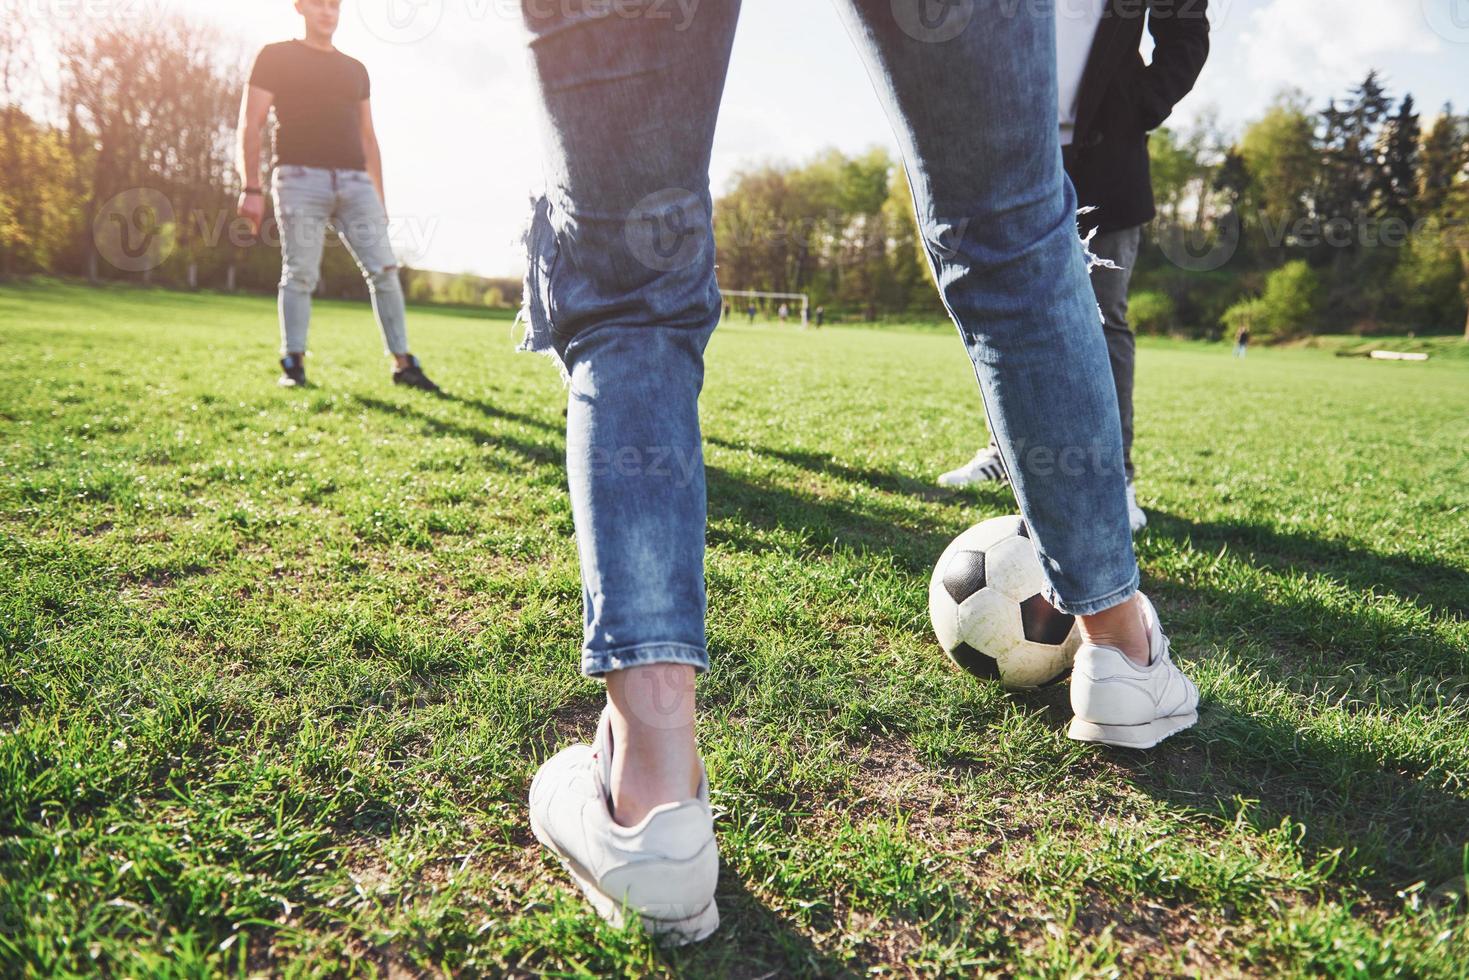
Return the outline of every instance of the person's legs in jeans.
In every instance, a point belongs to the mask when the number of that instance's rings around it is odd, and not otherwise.
[[[1121,432],[1102,331],[1075,222],[1076,198],[1061,165],[1054,56],[1054,13],[1048,5],[949,4],[937,24],[919,17],[924,4],[896,5],[887,0],[842,0],[841,6],[896,130],[908,170],[920,226],[944,298],[975,365],[990,424],[1045,569],[1049,600],[1063,611],[1125,625],[1129,617],[1107,611],[1129,604],[1139,581],[1126,514]],[[1143,651],[1140,621],[1127,647]]]
[[[1110,262],[1112,267],[1099,265],[1091,270],[1091,281],[1101,312],[1113,379],[1118,402],[1123,441],[1123,452],[1128,482],[1134,479],[1132,452],[1134,426],[1133,397],[1136,351],[1135,337],[1128,320],[1128,295],[1130,280],[1138,257],[1141,235],[1141,226],[1110,232],[1101,232],[1093,237],[1090,248],[1097,257]]]
[[[388,353],[402,359],[409,355],[406,331],[406,309],[397,260],[390,241],[388,219],[371,178],[365,173],[346,172],[338,175],[335,226],[348,247],[368,284],[375,316]]]
[[[1090,280],[1100,310],[1119,410],[1123,441],[1123,458],[1128,484],[1135,478],[1132,456],[1133,434],[1133,395],[1136,352],[1135,337],[1127,318],[1129,283],[1139,250],[1141,226],[1119,231],[1095,234],[1089,246],[1092,255],[1112,265],[1095,264],[1090,269]],[[985,446],[970,462],[941,476],[938,483],[945,486],[964,486],[976,483],[1006,479],[995,438],[989,437]]]
[[[277,221],[281,239],[283,272],[279,285],[278,302],[282,338],[281,354],[301,356],[306,353],[311,310],[311,296],[319,280],[326,228],[335,204],[329,172],[310,168],[288,167],[276,170],[273,187]]]
[[[610,16],[563,5],[559,12],[524,8],[550,130],[548,193],[537,205],[530,234],[526,348],[555,354],[569,375],[568,468],[586,606],[583,669],[609,679],[610,723],[599,731],[600,752],[559,754],[538,775],[558,784],[577,814],[597,813],[584,794],[605,759],[612,817],[624,825],[690,795],[699,770],[693,739],[692,674],[707,666],[702,568],[705,504],[697,409],[705,344],[719,317],[706,169],[738,3],[702,5],[690,25],[649,16],[655,4]],[[848,0],[851,23],[899,129],[923,231],[941,288],[976,366],[991,420],[1042,559],[1053,603],[1080,616],[1089,637],[1147,661],[1149,638],[1135,603],[1137,572],[1126,519],[1121,434],[1096,307],[1074,222],[1075,197],[1060,168],[1052,11],[988,9],[956,37],[935,40],[921,19],[903,26],[891,0]],[[543,840],[575,841],[579,828],[541,833],[569,812],[552,788],[532,786],[532,817]]]
[[[703,350],[719,319],[720,296],[715,279],[708,170],[714,129],[739,3],[721,0],[702,4],[687,22],[663,4],[609,14],[606,4],[524,5],[549,133],[546,195],[536,206],[529,238],[525,348],[554,354],[569,376],[567,463],[584,590],[583,672],[607,678],[613,753],[610,791],[617,822],[634,825],[655,805],[692,796],[701,773],[694,739],[694,675],[706,669],[704,565],[706,498],[697,403],[703,380]]]

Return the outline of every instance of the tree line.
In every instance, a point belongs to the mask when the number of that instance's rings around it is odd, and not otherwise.
[[[272,292],[280,277],[279,233],[272,218],[257,237],[234,212],[239,186],[233,167],[235,124],[248,56],[210,27],[181,16],[92,18],[53,39],[58,78],[43,91],[35,86],[39,56],[20,0],[0,0],[0,278],[37,273],[136,281],[172,287]],[[412,300],[472,306],[518,306],[520,282],[434,273],[404,267],[404,287]],[[364,297],[366,286],[345,247],[329,238],[319,290],[323,296]]]
[[[1212,336],[1247,325],[1258,336],[1288,336],[1318,332],[1469,332],[1469,119],[1446,105],[1424,126],[1411,95],[1392,100],[1374,72],[1350,92],[1315,109],[1301,93],[1286,92],[1238,134],[1229,134],[1209,115],[1187,130],[1160,129],[1149,142],[1157,209],[1134,279],[1132,317],[1141,331]],[[722,283],[731,288],[810,293],[814,303],[851,316],[943,314],[928,271],[902,168],[881,149],[853,157],[830,150],[801,165],[766,164],[739,171],[714,211]]]
[[[1263,114],[1231,139],[1207,119],[1186,134],[1160,130],[1149,144],[1160,213],[1150,232],[1156,244],[1138,278],[1134,316],[1144,328],[1232,331],[1244,326],[1266,336],[1354,332],[1469,333],[1469,119],[1446,104],[1425,124],[1410,93],[1394,99],[1373,71],[1348,93],[1315,109],[1300,92],[1281,93]]]
[[[1390,331],[1469,332],[1469,119],[1446,104],[1425,124],[1411,95],[1393,98],[1374,72],[1352,90],[1322,107],[1288,91],[1239,132],[1228,132],[1209,116],[1187,129],[1159,129],[1149,142],[1158,211],[1134,279],[1133,318],[1139,330],[1214,336],[1246,326],[1258,335]],[[56,39],[57,79],[45,92],[32,90],[37,58],[18,0],[0,0],[0,277],[42,273],[149,282],[172,287],[272,292],[279,277],[278,235],[270,223],[257,239],[233,214],[238,185],[231,165],[236,109],[247,57],[209,27],[177,16],[95,22]],[[731,289],[808,293],[829,319],[942,316],[902,168],[882,149],[853,155],[830,149],[801,163],[761,162],[737,171],[716,203],[714,218],[721,283]],[[405,256],[405,287],[413,301],[478,306],[519,305],[519,282],[413,270]],[[366,287],[344,247],[328,248],[320,288],[325,295],[361,297]]]

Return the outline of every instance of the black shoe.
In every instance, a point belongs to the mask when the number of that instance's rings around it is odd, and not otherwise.
[[[404,385],[428,392],[436,393],[440,391],[439,387],[425,375],[417,358],[410,355],[408,366],[395,369],[392,376],[393,383],[397,385]]]
[[[283,373],[277,383],[282,387],[303,387],[307,385],[303,359],[296,355],[288,355],[280,360]]]

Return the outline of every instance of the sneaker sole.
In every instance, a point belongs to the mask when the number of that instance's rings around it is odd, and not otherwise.
[[[1151,722],[1133,726],[1096,724],[1074,717],[1067,732],[1069,739],[1082,742],[1103,744],[1119,748],[1148,749],[1156,746],[1172,735],[1189,728],[1197,723],[1198,716],[1195,712],[1158,719]]]
[[[590,874],[573,858],[562,850],[544,830],[532,812],[530,823],[536,839],[555,854],[562,865],[571,876],[599,916],[616,928],[622,928],[626,924],[625,903],[600,890]],[[720,924],[717,903],[712,899],[703,910],[691,916],[680,918],[664,918],[638,913],[644,930],[667,945],[680,946],[702,941],[714,933]]]

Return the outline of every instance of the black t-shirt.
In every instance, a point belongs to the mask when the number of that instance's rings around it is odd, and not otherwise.
[[[322,51],[295,40],[265,46],[257,57],[248,83],[273,93],[276,122],[273,133],[273,166],[289,165],[363,171],[366,164],[361,138],[360,106],[370,95],[369,76],[364,64],[338,51]]]

